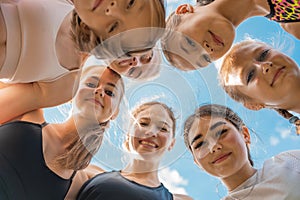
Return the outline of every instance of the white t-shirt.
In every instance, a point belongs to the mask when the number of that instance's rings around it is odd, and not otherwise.
[[[300,150],[294,150],[281,153],[265,161],[262,168],[258,170],[255,174],[242,184],[228,194],[228,196],[224,197],[223,200],[236,200],[234,199],[245,200],[300,200]]]

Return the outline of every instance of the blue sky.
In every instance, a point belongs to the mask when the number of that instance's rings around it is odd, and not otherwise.
[[[162,163],[162,169],[160,172],[160,176],[163,182],[172,192],[185,193],[197,200],[207,199],[212,200],[220,199],[216,191],[216,186],[219,185],[220,197],[226,193],[223,187],[217,179],[206,174],[194,164],[191,154],[187,151],[183,143],[182,132],[182,124],[184,119],[199,105],[207,103],[217,103],[227,105],[237,112],[242,117],[249,128],[254,129],[256,134],[252,133],[252,140],[251,151],[256,167],[260,166],[264,160],[283,151],[293,149],[299,149],[300,145],[300,136],[296,136],[293,127],[284,119],[275,112],[271,110],[264,110],[255,112],[245,109],[239,104],[232,101],[223,91],[218,85],[217,78],[217,70],[213,64],[206,68],[192,72],[181,72],[164,63],[162,67],[161,75],[154,81],[142,83],[126,83],[126,99],[121,108],[131,107],[142,101],[155,100],[163,101],[172,107],[178,119],[178,130],[176,138],[177,142],[173,151],[167,154]],[[269,42],[273,40],[281,44],[286,43],[287,48],[287,53],[298,63],[300,63],[300,57],[295,54],[300,51],[300,42],[285,33],[278,24],[270,21],[262,17],[256,17],[248,20],[237,28],[236,42],[242,40],[247,34],[254,38]],[[109,133],[105,139],[101,149],[93,161],[104,168],[111,169],[120,169],[124,164],[124,158],[122,155],[122,141],[125,137],[120,137],[122,126],[126,120],[126,114],[124,111],[113,124]],[[48,121],[63,121],[71,105],[63,105],[56,108],[46,109],[46,117]],[[194,1],[167,0],[167,13],[173,10],[182,2],[193,4]],[[289,50],[294,44],[294,48],[292,52]]]

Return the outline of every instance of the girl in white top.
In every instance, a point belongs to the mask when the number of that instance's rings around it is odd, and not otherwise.
[[[195,163],[202,169],[211,175],[219,178],[228,190],[228,195],[222,199],[231,200],[241,199],[254,200],[258,199],[271,200],[277,199],[294,200],[298,200],[300,197],[299,183],[300,177],[300,151],[298,150],[285,152],[275,156],[265,161],[261,169],[254,168],[249,151],[249,146],[251,142],[249,131],[240,117],[229,108],[221,105],[211,104],[199,107],[186,121],[184,128],[184,137],[186,145],[192,153]]]
[[[128,1],[118,0],[97,1],[75,0],[71,2],[60,0],[47,1],[43,0],[22,0],[16,1],[0,0],[0,77],[5,83],[0,82],[0,110],[5,112],[1,114],[0,124],[26,112],[40,108],[57,105],[66,102],[71,99],[77,88],[76,79],[80,73],[79,69],[92,50],[104,40],[123,31],[141,27],[165,27],[165,12],[162,1],[132,0]],[[158,37],[150,38],[144,37],[151,45],[140,44],[143,40],[131,43],[131,48],[136,47],[134,51],[125,53],[137,60],[142,56],[150,51]],[[23,85],[9,83],[28,83]],[[64,88],[59,88],[62,84]],[[118,72],[118,68],[114,69]]]

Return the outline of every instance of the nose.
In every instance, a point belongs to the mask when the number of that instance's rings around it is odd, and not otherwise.
[[[212,54],[214,51],[214,49],[212,45],[211,45],[206,41],[204,41],[203,46],[206,51],[208,54]]]
[[[102,86],[98,86],[95,90],[94,94],[95,92],[95,95],[100,95],[100,97],[103,97],[104,95],[104,88],[103,90]]]
[[[209,143],[209,148],[208,146],[210,153],[215,153],[217,151],[221,150],[222,146],[217,140],[215,140]]]
[[[273,65],[271,62],[265,62],[261,64],[262,69],[263,73],[263,74],[267,74],[268,73],[270,69]]]
[[[116,0],[112,0],[114,1],[110,1],[110,2],[106,8],[105,10],[105,14],[107,15],[116,16],[114,17],[119,17],[123,16],[121,14],[121,9],[120,11],[119,6]]]
[[[152,126],[151,125],[145,133],[145,135],[148,135],[146,136],[150,137],[153,136],[151,137],[156,137],[158,132],[156,128],[157,127]]]

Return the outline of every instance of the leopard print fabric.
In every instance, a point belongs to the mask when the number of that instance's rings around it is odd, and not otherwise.
[[[296,22],[300,21],[300,1],[298,0],[268,0],[268,2],[270,6],[270,10],[271,12],[266,17],[270,19],[271,20],[278,22],[285,22],[283,23],[292,22]]]

